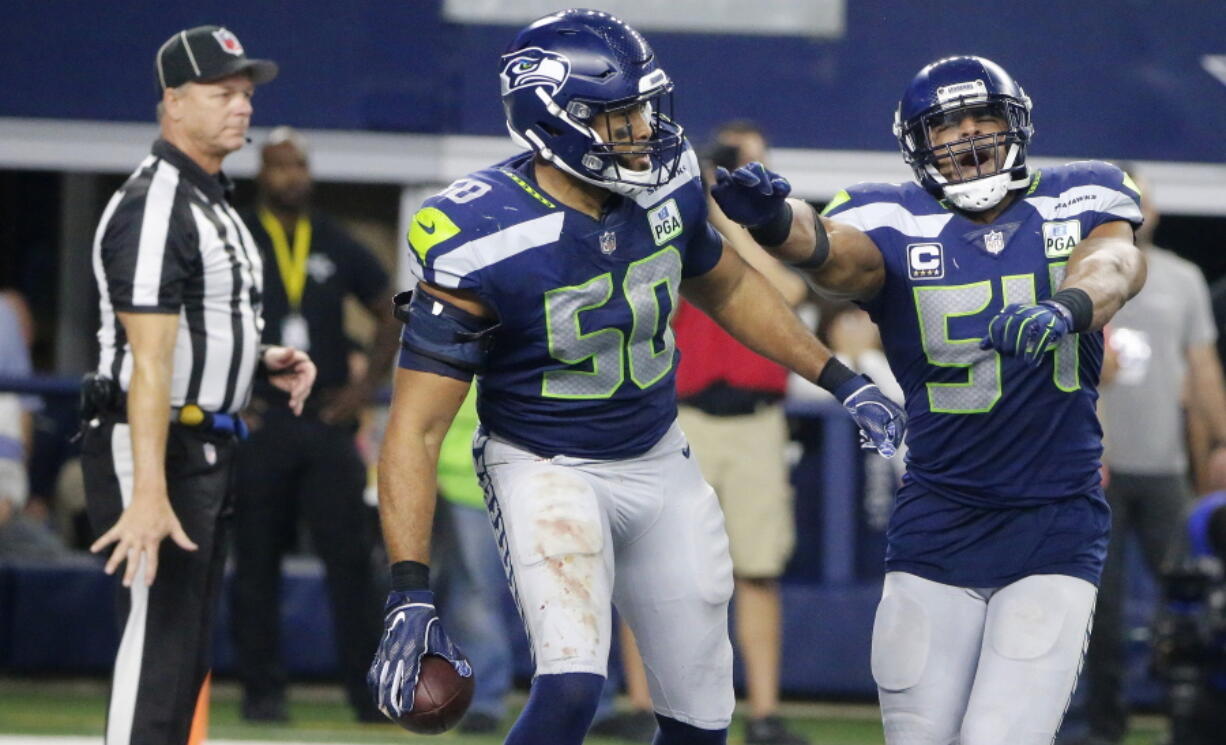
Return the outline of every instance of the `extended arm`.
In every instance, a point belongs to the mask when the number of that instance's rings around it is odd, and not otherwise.
[[[127,559],[122,584],[130,587],[143,557],[146,565],[145,584],[152,585],[156,575],[159,549],[162,539],[169,535],[179,546],[187,550],[195,550],[196,546],[184,532],[169,502],[165,472],[165,459],[170,410],[170,394],[174,349],[179,323],[178,314],[119,312],[119,317],[132,349],[133,367],[127,398],[127,414],[130,430],[133,465],[132,499],[116,523],[92,544],[90,551],[98,552],[112,543],[116,544],[106,564],[106,573],[111,574]]]
[[[686,298],[723,327],[735,338],[753,351],[793,370],[814,383],[832,354],[803,324],[790,309],[782,296],[761,273],[749,266],[736,251],[725,243],[722,257],[716,266],[706,274],[687,279],[681,287]]]
[[[1072,252],[1060,290],[1076,289],[1085,292],[1092,305],[1092,315],[1087,329],[1073,329],[1079,331],[1085,330],[1092,331],[1101,329],[1125,303],[1139,292],[1146,280],[1146,263],[1143,252],[1134,245],[1132,229],[1129,223],[1122,221],[1112,221],[1098,226]]]
[[[745,262],[761,273],[780,293],[789,306],[794,307],[804,301],[808,294],[808,288],[803,278],[794,270],[786,266],[778,259],[772,256],[756,243],[745,228],[729,219],[711,199],[709,206],[709,218],[711,223]]]
[[[894,454],[905,433],[905,415],[864,376],[855,374],[834,358],[832,354],[798,319],[775,288],[733,250],[725,246],[721,259],[708,273],[685,280],[681,289],[689,301],[705,312],[745,346],[827,389],[847,408],[872,446],[888,457]]]
[[[1011,303],[989,321],[987,335],[979,342],[982,349],[995,348],[1003,354],[1020,357],[1033,367],[1038,367],[1047,352],[1053,349],[1066,334],[1100,330],[1129,299],[1139,292],[1145,281],[1146,267],[1144,256],[1133,242],[1131,225],[1122,221],[1112,221],[1098,226],[1072,251],[1064,280],[1051,297],[1034,304]]]
[[[803,271],[821,294],[834,299],[868,300],[879,292],[885,281],[884,261],[879,249],[868,235],[851,226],[821,217],[803,200],[786,198],[791,188],[786,179],[765,169],[761,164],[751,163],[730,174],[722,169],[717,172],[717,182],[712,188],[712,196],[729,218],[748,227],[755,240],[778,259]]]

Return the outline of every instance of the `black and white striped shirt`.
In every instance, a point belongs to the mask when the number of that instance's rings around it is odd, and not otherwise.
[[[158,140],[145,160],[109,201],[96,231],[93,248],[93,269],[100,290],[99,373],[118,381],[124,391],[129,389],[132,367],[131,349],[116,312],[173,313],[181,318],[174,354],[171,406],[179,407],[192,402],[208,412],[236,412],[247,403],[257,365],[261,332],[262,264],[260,253],[245,225],[227,200],[230,183],[222,173],[211,177],[184,153],[165,140]]]

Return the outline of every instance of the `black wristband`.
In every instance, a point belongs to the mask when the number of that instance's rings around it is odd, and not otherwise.
[[[765,247],[776,247],[786,241],[791,230],[793,212],[790,204],[785,200],[782,207],[776,215],[763,224],[748,227],[749,232],[756,242]]]
[[[1078,288],[1067,288],[1057,291],[1049,300],[1058,303],[1069,311],[1072,319],[1072,332],[1081,333],[1089,328],[1093,320],[1093,302],[1086,292]]]
[[[267,351],[275,345],[268,344],[260,344],[258,349],[256,370],[255,371],[255,376],[257,380],[267,380],[269,377],[269,370],[265,364],[264,358]]]
[[[817,385],[833,394],[844,384],[856,377],[856,373],[835,357],[832,356],[824,366],[817,380]]]
[[[425,564],[414,561],[400,561],[392,564],[390,568],[391,580],[391,589],[400,592],[404,591],[429,590],[429,567]]]
[[[815,228],[815,240],[814,249],[808,258],[793,262],[788,262],[789,266],[801,269],[817,269],[825,263],[829,255],[829,237],[818,212],[813,206],[809,205],[813,213]]]

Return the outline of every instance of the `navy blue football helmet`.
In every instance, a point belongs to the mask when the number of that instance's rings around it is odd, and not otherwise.
[[[658,66],[650,45],[638,32],[611,14],[593,10],[569,9],[541,18],[518,33],[501,58],[501,94],[511,137],[571,176],[628,196],[664,183],[675,174],[683,152],[683,129],[671,119],[673,82]],[[647,140],[625,137],[633,116],[645,116],[652,130]],[[628,158],[647,156],[650,167],[638,171],[627,166]],[[602,132],[592,126],[599,113],[610,113]]]
[[[947,199],[960,209],[977,212],[993,208],[1011,190],[1025,187],[1030,182],[1025,153],[1034,131],[1031,121],[1031,102],[1022,89],[1004,69],[992,61],[977,56],[956,56],[939,60],[923,68],[908,85],[896,112],[894,130],[905,160],[912,168],[919,184],[938,199]],[[1005,131],[974,135],[938,145],[933,144],[931,134],[935,127],[956,125],[968,116],[997,118],[1006,123]],[[951,170],[948,177],[940,172],[942,164]]]

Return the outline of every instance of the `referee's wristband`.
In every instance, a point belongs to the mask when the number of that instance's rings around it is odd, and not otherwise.
[[[1085,291],[1078,288],[1067,288],[1058,291],[1048,299],[1051,303],[1055,303],[1066,309],[1071,317],[1071,330],[1075,333],[1083,332],[1091,326],[1094,312],[1092,299]]]
[[[390,568],[391,589],[398,592],[425,590],[429,590],[429,567],[425,564],[414,561],[400,561],[392,564]]]
[[[275,345],[267,344],[260,344],[258,349],[256,370],[255,371],[255,376],[257,380],[268,380],[270,371],[265,363],[265,354]]]

